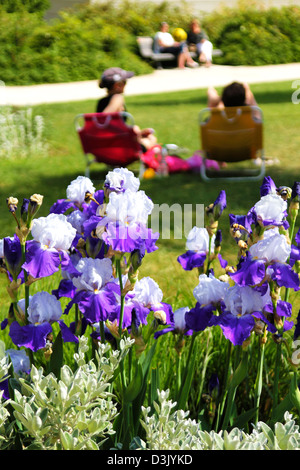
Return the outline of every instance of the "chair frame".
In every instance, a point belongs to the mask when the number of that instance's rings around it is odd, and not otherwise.
[[[90,177],[90,166],[94,163],[102,163],[110,167],[122,166],[122,164],[110,164],[106,161],[101,162],[94,154],[85,151],[83,143],[81,139],[81,134],[79,134],[83,131],[85,124],[85,120],[82,127],[79,122],[87,116],[90,116],[92,120],[96,123],[96,127],[104,128],[108,125],[111,120],[113,116],[116,116],[128,119],[130,123],[126,124],[128,130],[132,129],[134,125],[134,118],[130,113],[126,112],[121,112],[119,113],[82,113],[75,116],[74,123],[75,129],[79,137],[85,158],[86,164],[85,172],[85,176]],[[105,115],[105,120],[103,124],[97,121],[97,115],[104,117]],[[140,161],[141,165],[141,160],[137,157],[135,161]],[[141,149],[139,157],[142,155],[142,149]],[[133,161],[123,166],[133,163],[134,159]],[[93,155],[93,157],[90,156]]]
[[[262,131],[263,133],[263,114],[261,109],[257,106],[243,106],[245,107],[229,108],[205,108],[199,112],[199,123],[200,137],[203,155],[203,164],[200,171],[202,179],[207,182],[214,180],[239,181],[259,181],[265,176],[265,160]],[[210,122],[210,117],[213,113],[219,113],[226,121],[226,125],[232,125],[233,130],[232,133],[234,136],[234,132],[238,132],[238,129],[234,127],[238,119],[244,112],[252,111],[253,127],[245,128],[243,130],[254,130],[255,137],[260,136],[261,142],[260,148],[255,146],[255,151],[256,157],[241,155],[239,157],[232,159],[219,158],[212,154],[208,155],[208,150],[203,142],[205,133]],[[225,162],[229,164],[245,161],[252,161],[259,156],[261,159],[261,164],[259,168],[255,169],[240,169],[235,177],[232,174],[232,169],[222,170],[216,171],[214,172],[207,171],[206,162],[208,159]],[[253,116],[254,112],[259,115],[259,119],[254,119]],[[235,115],[229,118],[228,114],[233,114],[235,110]],[[210,177],[209,173],[214,173]],[[206,119],[208,114],[209,118]]]

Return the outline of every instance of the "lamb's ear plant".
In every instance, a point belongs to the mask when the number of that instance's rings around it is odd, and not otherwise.
[[[111,381],[117,369],[132,346],[133,340],[125,339],[120,342],[120,351],[115,351],[108,357],[109,345],[100,344],[95,356],[95,360],[86,361],[86,353],[89,349],[87,337],[80,337],[78,352],[73,356],[77,365],[74,372],[66,364],[61,368],[59,381],[52,373],[45,375],[43,369],[33,366],[28,379],[20,378],[14,390],[14,399],[10,400],[16,427],[24,444],[27,449],[56,450],[99,450],[106,439],[115,433],[113,429],[113,423],[118,413],[115,398],[111,392]]]
[[[145,431],[145,435],[144,440],[136,439],[132,442],[132,447],[141,450],[166,450],[170,449],[179,450],[288,450],[300,450],[300,438],[299,427],[290,413],[286,412],[284,415],[284,422],[279,422],[272,428],[263,422],[258,422],[256,426],[253,423],[251,432],[247,433],[236,427],[228,431],[205,431],[201,429],[201,421],[198,423],[188,417],[190,413],[176,410],[176,403],[169,399],[169,390],[158,392],[158,401],[154,404],[155,410],[151,415],[150,408],[143,408],[142,425]]]

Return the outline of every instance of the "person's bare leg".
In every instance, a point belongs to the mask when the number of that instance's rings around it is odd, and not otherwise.
[[[185,57],[185,53],[183,52],[178,55],[178,68],[179,68],[183,69],[185,66],[186,59]]]

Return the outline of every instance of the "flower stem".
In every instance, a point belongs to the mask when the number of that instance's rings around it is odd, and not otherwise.
[[[220,419],[223,413],[227,395],[229,378],[230,374],[229,375],[232,350],[232,345],[231,341],[228,341],[227,350],[226,360],[223,379],[222,388],[222,393],[219,402],[216,420],[215,429],[218,430]]]
[[[276,407],[278,404],[278,395],[279,375],[280,370],[281,350],[281,343],[277,343],[279,344],[276,344],[276,350],[275,369],[274,375],[273,390],[273,403],[272,410],[274,411]]]
[[[124,312],[124,294],[122,294],[123,288],[122,278],[121,265],[120,259],[117,259],[116,262],[116,269],[119,281],[121,296],[121,302],[119,324],[119,335],[121,339],[122,333],[123,320]]]
[[[255,424],[259,423],[258,422],[259,416],[259,408],[262,389],[262,382],[263,366],[264,362],[265,344],[265,338],[260,338],[259,341],[259,354],[258,367],[256,380],[255,385],[254,407],[256,408],[255,415]],[[264,335],[265,337],[265,333],[264,331]]]

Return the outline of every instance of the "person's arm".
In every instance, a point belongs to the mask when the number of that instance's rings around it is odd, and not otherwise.
[[[125,110],[124,99],[123,95],[121,94],[114,94],[110,100],[109,104],[107,106],[103,111],[104,113],[108,113],[121,112]]]

